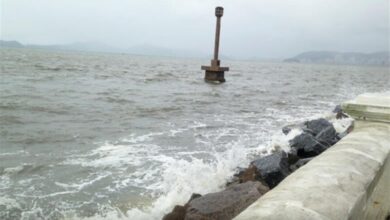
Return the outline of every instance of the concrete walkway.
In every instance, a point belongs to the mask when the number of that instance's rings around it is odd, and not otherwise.
[[[344,104],[343,109],[357,120],[353,131],[335,145],[283,180],[278,186],[263,196],[234,219],[244,220],[265,219],[295,219],[299,220],[330,219],[338,220],[343,219],[367,219],[384,220],[390,213],[390,93],[382,94],[366,94]]]

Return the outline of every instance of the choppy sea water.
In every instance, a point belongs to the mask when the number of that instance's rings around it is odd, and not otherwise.
[[[332,110],[335,105],[364,92],[380,92],[390,89],[389,68],[349,66],[337,66],[233,61],[223,61],[232,70],[226,73],[227,82],[221,85],[205,84],[200,66],[210,61],[204,60],[146,57],[120,54],[87,53],[1,48],[0,55],[0,219],[159,219],[175,205],[184,203],[193,192],[204,194],[221,188],[237,166],[246,166],[252,155],[269,150],[273,146],[284,143],[281,127],[323,115]]]

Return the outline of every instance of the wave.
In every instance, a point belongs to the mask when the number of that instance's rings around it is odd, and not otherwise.
[[[106,218],[115,219],[159,219],[176,204],[184,204],[193,192],[204,194],[221,189],[238,166],[246,166],[253,155],[268,154],[279,147],[288,148],[288,137],[281,133],[272,137],[273,142],[260,145],[248,146],[249,135],[243,134],[225,144],[223,149],[212,145],[217,140],[231,133],[233,128],[222,127],[217,130],[215,126],[194,122],[193,124],[182,128],[176,128],[163,132],[156,132],[143,135],[131,135],[114,143],[106,142],[90,153],[80,157],[69,159],[63,164],[79,165],[107,170],[106,168],[115,169],[121,172],[131,167],[137,167],[135,171],[116,181],[124,185],[116,185],[115,191],[120,191],[122,187],[130,185],[142,188],[152,192],[153,202],[144,206],[134,206],[127,210],[119,210],[114,206],[110,207],[108,212],[102,216],[96,215],[92,219]],[[166,149],[152,143],[157,137],[170,135],[174,137],[179,134],[193,129],[204,134],[212,132],[213,134],[199,136],[196,141],[205,141],[210,148],[206,150],[193,150],[189,152],[176,153],[171,155],[161,152]],[[66,190],[75,189],[81,185],[71,185],[56,183]],[[289,135],[298,134],[292,130]]]
[[[28,164],[24,164],[19,166],[13,167],[3,168],[1,173],[0,171],[0,175],[4,175],[11,176],[20,175],[31,174],[36,173],[43,169],[47,167],[46,165],[38,165]]]
[[[9,116],[1,115],[0,118],[0,124],[5,125],[23,124],[25,123],[22,119],[21,117],[13,116]]]
[[[38,70],[54,72],[59,72],[63,71],[70,72],[80,72],[88,70],[85,67],[81,66],[66,66],[62,65],[58,66],[51,66],[40,64],[33,64],[34,68],[38,69]]]

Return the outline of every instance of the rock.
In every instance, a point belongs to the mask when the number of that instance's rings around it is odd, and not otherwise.
[[[304,165],[308,162],[314,158],[315,157],[311,157],[309,158],[299,159],[296,163],[290,166],[290,170],[293,172]]]
[[[342,112],[340,112],[336,114],[336,119],[348,118],[349,116]]]
[[[296,136],[296,137],[289,141],[290,143],[291,148],[297,150],[304,149],[305,146],[313,146],[317,144],[317,141],[311,134],[307,133],[303,133],[301,134]]]
[[[345,137],[348,133],[349,132],[344,131],[346,132],[344,132],[337,134],[337,138],[340,140]]]
[[[297,154],[297,149],[293,148],[292,147],[288,153],[287,152],[288,164],[290,165],[294,164],[300,159]]]
[[[195,194],[192,194],[189,200],[184,206],[178,205],[176,205],[172,211],[164,216],[162,219],[163,220],[183,220],[185,219],[186,211],[188,207],[190,202],[195,199],[201,197],[201,195],[199,194],[193,193]]]
[[[304,132],[296,137],[290,141],[290,146],[296,149],[298,157],[303,158],[311,157],[318,155],[334,144],[339,140],[335,129],[331,123],[321,117],[320,119],[309,121],[305,123],[306,128],[304,128]]]
[[[336,113],[336,119],[346,118],[349,116],[347,115],[344,113],[343,113],[341,106],[341,105],[337,105],[333,111],[333,113]]]
[[[227,187],[231,187],[232,185],[236,185],[242,183],[244,183],[250,181],[257,181],[259,175],[257,172],[257,168],[250,164],[248,168],[238,168],[238,173],[234,174],[234,175],[231,181],[229,181],[226,185]]]
[[[226,181],[225,187],[227,187],[238,184],[240,183],[240,179],[236,176],[231,177],[227,182]]]
[[[282,128],[282,132],[286,135],[288,135],[292,130],[296,129],[301,130],[305,127],[305,123],[299,123],[295,124],[291,124],[287,125]]]
[[[163,220],[184,220],[186,213],[186,207],[178,205],[176,205],[172,211],[171,213],[166,214],[163,218]]]
[[[190,202],[185,216],[185,220],[225,220],[232,219],[245,209],[262,195],[268,191],[268,187],[264,186],[259,182],[254,182],[250,181],[242,184],[235,185],[225,190],[220,192],[207,194],[199,198],[194,199]]]
[[[337,132],[336,137],[338,141],[345,137],[348,133],[346,132],[340,132],[342,133],[338,133]]]
[[[351,124],[344,132],[337,134],[337,138],[340,140],[341,139],[351,132],[352,131],[354,127],[354,123],[352,122]]]
[[[331,112],[336,113],[342,112],[342,108],[341,105],[336,105],[333,111]]]
[[[297,156],[301,158],[313,157],[318,155],[324,151],[330,146],[326,145],[325,145],[316,140],[311,134],[307,133],[302,133],[290,141],[290,144],[291,148],[295,148],[297,151]]]
[[[282,152],[278,152],[261,158],[253,161],[252,162],[251,164],[256,168],[258,174],[257,179],[261,181],[263,181],[271,188],[275,187],[278,183],[282,181],[290,172],[289,173],[289,168],[288,159],[286,153]]]
[[[326,128],[318,133],[315,138],[320,142],[325,145],[330,146],[331,146],[337,142],[337,137],[335,127],[334,129],[333,125],[331,125]]]
[[[286,126],[282,128],[282,132],[286,135],[292,130],[290,127]]]
[[[234,176],[238,177],[244,173],[247,169],[248,168],[238,167],[236,169],[236,174],[235,172]]]
[[[305,122],[305,124],[306,128],[304,130],[307,132],[309,132],[315,136],[323,130],[324,130],[328,127],[333,125],[325,119],[321,118],[319,119],[313,120]]]
[[[257,174],[256,171],[256,167],[253,166],[249,166],[244,172],[243,171],[239,177],[239,182],[242,183],[249,181],[255,181],[256,179]]]

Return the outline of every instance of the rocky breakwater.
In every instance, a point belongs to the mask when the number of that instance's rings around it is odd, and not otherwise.
[[[337,120],[342,120],[349,117],[342,112],[338,105],[333,112],[333,118],[329,119],[321,118],[313,120],[307,121],[301,124],[286,126],[281,131],[286,135],[293,131],[298,134],[289,140],[289,151],[284,151],[278,148],[268,155],[262,155],[250,162],[249,166],[245,168],[237,168],[237,172],[227,183],[225,189],[219,192],[211,193],[205,195],[193,194],[188,202],[182,206],[178,205],[169,213],[164,216],[162,220],[225,220],[232,219],[263,195],[268,191],[278,185],[287,176],[336,143],[353,129],[353,123],[352,119],[341,129],[334,126]]]

